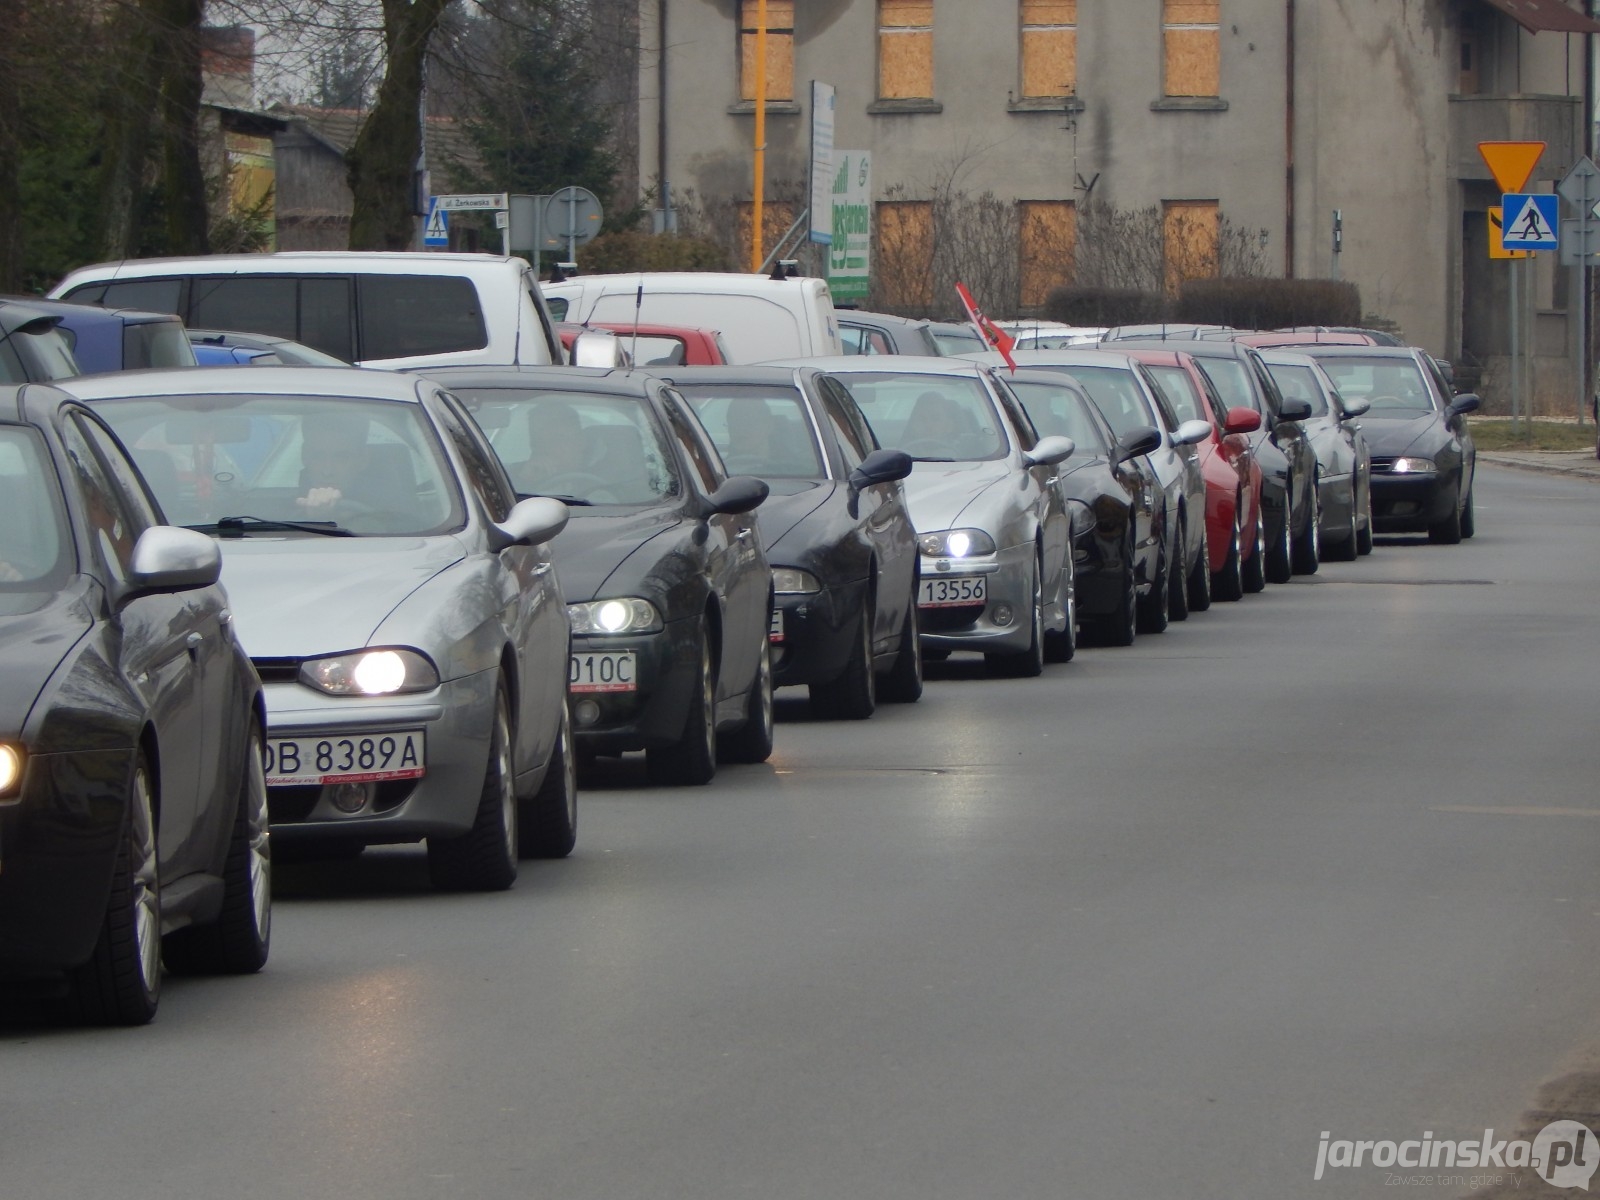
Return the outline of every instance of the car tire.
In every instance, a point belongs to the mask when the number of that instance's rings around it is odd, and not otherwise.
[[[480,794],[471,829],[456,837],[431,837],[427,839],[427,866],[433,888],[443,891],[497,891],[509,889],[516,879],[518,867],[518,806],[515,789],[511,712],[507,685],[502,678],[496,688],[489,750]]]
[[[1433,543],[1448,545],[1459,544],[1463,536],[1463,523],[1460,503],[1452,503],[1451,511],[1445,519],[1428,527],[1428,539]]]
[[[650,783],[671,786],[697,786],[707,784],[715,776],[717,760],[717,739],[714,714],[716,678],[711,652],[708,621],[702,616],[699,627],[700,666],[694,693],[690,699],[683,732],[673,745],[647,749],[647,775]]]
[[[1241,506],[1237,501],[1231,526],[1228,547],[1222,567],[1217,571],[1211,573],[1211,592],[1214,599],[1231,602],[1241,599],[1243,592],[1242,555],[1242,536],[1240,526]]]
[[[1326,561],[1354,561],[1358,556],[1359,520],[1353,493],[1349,509],[1350,515],[1347,530],[1341,532],[1341,537],[1322,547],[1322,558]]]
[[[1363,499],[1363,520],[1358,531],[1356,544],[1357,554],[1363,556],[1371,554],[1374,547],[1374,530],[1372,512],[1370,484]]]
[[[876,678],[872,648],[872,627],[876,609],[874,600],[869,594],[864,603],[858,620],[859,629],[848,661],[842,673],[836,679],[809,685],[810,708],[816,716],[828,719],[860,720],[870,717],[876,709]]]
[[[111,887],[99,938],[88,961],[68,973],[69,997],[74,1014],[85,1023],[130,1026],[146,1024],[156,1015],[161,989],[161,903],[154,808],[148,764],[141,752],[135,760],[126,815],[115,858]]]
[[[923,689],[923,657],[920,639],[920,625],[918,605],[918,589],[914,578],[910,599],[902,625],[900,647],[893,667],[877,685],[877,694],[880,701],[892,703],[913,703],[920,699]]]
[[[1163,632],[1167,628],[1170,601],[1169,592],[1171,585],[1172,566],[1164,545],[1158,551],[1156,578],[1147,594],[1137,602],[1136,628],[1139,634],[1154,634]]]
[[[1243,593],[1256,594],[1262,592],[1266,586],[1264,519],[1261,506],[1258,501],[1253,533],[1253,541],[1251,553],[1243,560],[1241,568],[1241,580]]]
[[[1293,549],[1292,526],[1293,521],[1292,480],[1286,492],[1281,531],[1267,548],[1263,564],[1266,582],[1282,584],[1289,582],[1293,573]]]
[[[771,654],[764,627],[756,675],[746,706],[746,717],[743,724],[718,740],[717,753],[723,762],[754,764],[765,762],[771,756],[774,745],[774,714]]]
[[[1124,572],[1122,593],[1117,607],[1103,619],[1101,630],[1103,643],[1108,646],[1125,647],[1134,644],[1137,631],[1137,593],[1133,570],[1132,550],[1130,546]]]
[[[252,723],[223,872],[224,894],[220,913],[214,922],[175,931],[162,941],[166,967],[176,973],[252,974],[263,968],[269,955],[271,922],[271,852],[261,730]]]
[[[1471,539],[1475,533],[1475,523],[1473,490],[1469,489],[1460,519],[1461,535],[1463,539]]]
[[[1292,569],[1294,574],[1303,575],[1315,574],[1319,568],[1321,559],[1320,526],[1322,513],[1319,479],[1314,473],[1309,492],[1311,499],[1311,510],[1303,530],[1293,541],[1292,552]]]
[[[1188,573],[1185,567],[1185,555],[1188,535],[1186,518],[1180,520],[1177,539],[1175,545],[1176,553],[1175,566],[1169,567],[1168,602],[1168,616],[1170,621],[1185,621],[1189,615],[1188,592]]]
[[[1207,611],[1211,606],[1213,599],[1213,580],[1209,565],[1209,529],[1202,531],[1201,546],[1195,565],[1190,573],[1187,585],[1187,606],[1190,613]]]
[[[1037,554],[1033,563],[1030,614],[1031,637],[1028,647],[1020,652],[1006,653],[987,653],[985,657],[986,665],[991,674],[1022,678],[1037,677],[1043,673],[1044,661],[1043,603],[1042,592],[1042,563]]]
[[[539,789],[531,796],[522,800],[518,821],[518,852],[520,857],[555,859],[567,857],[575,847],[577,826],[577,763],[572,737],[570,713],[564,700],[556,743]]]
[[[1077,621],[1075,564],[1071,558],[1069,545],[1069,552],[1064,571],[1063,587],[1065,620],[1064,629],[1058,632],[1046,632],[1044,636],[1044,656],[1047,663],[1059,664],[1071,661],[1075,656],[1077,645]]]

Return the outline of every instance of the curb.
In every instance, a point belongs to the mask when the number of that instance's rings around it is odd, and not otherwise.
[[[1600,460],[1589,456],[1580,462],[1563,462],[1586,452],[1570,452],[1559,457],[1553,454],[1546,456],[1505,455],[1498,452],[1478,452],[1477,459],[1479,463],[1538,473],[1600,481]]]

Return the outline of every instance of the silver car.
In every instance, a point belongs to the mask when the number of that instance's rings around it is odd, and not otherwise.
[[[567,508],[549,497],[518,501],[503,468],[457,401],[428,379],[377,372],[313,368],[225,367],[115,375],[69,381],[127,444],[170,521],[217,538],[238,636],[263,680],[267,714],[266,768],[272,837],[279,845],[357,851],[365,845],[426,840],[430,875],[436,888],[490,890],[511,886],[522,856],[563,856],[575,842],[576,786],[565,686],[569,636],[565,605],[544,544],[566,525]]]
[[[851,393],[882,446],[910,454],[918,461],[906,483],[906,495],[919,546],[918,605],[923,647],[930,652],[980,651],[995,671],[1027,676],[1040,674],[1046,661],[1067,661],[1075,650],[1075,594],[1068,510],[1056,467],[1074,451],[1070,438],[1039,437],[1019,402],[996,384],[988,368],[947,358],[855,357],[804,360],[842,383]]]

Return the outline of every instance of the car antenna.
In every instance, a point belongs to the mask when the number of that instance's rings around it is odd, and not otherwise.
[[[642,304],[644,285],[644,279],[641,273],[636,293],[635,319],[633,324],[632,339],[630,349],[630,369],[637,365],[637,345],[639,333],[638,328],[642,312]]]

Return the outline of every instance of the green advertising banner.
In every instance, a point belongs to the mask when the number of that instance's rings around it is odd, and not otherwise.
[[[836,169],[832,190],[832,243],[827,249],[829,290],[835,303],[860,305],[867,301],[869,288],[871,225],[870,152],[834,149],[833,158]]]

